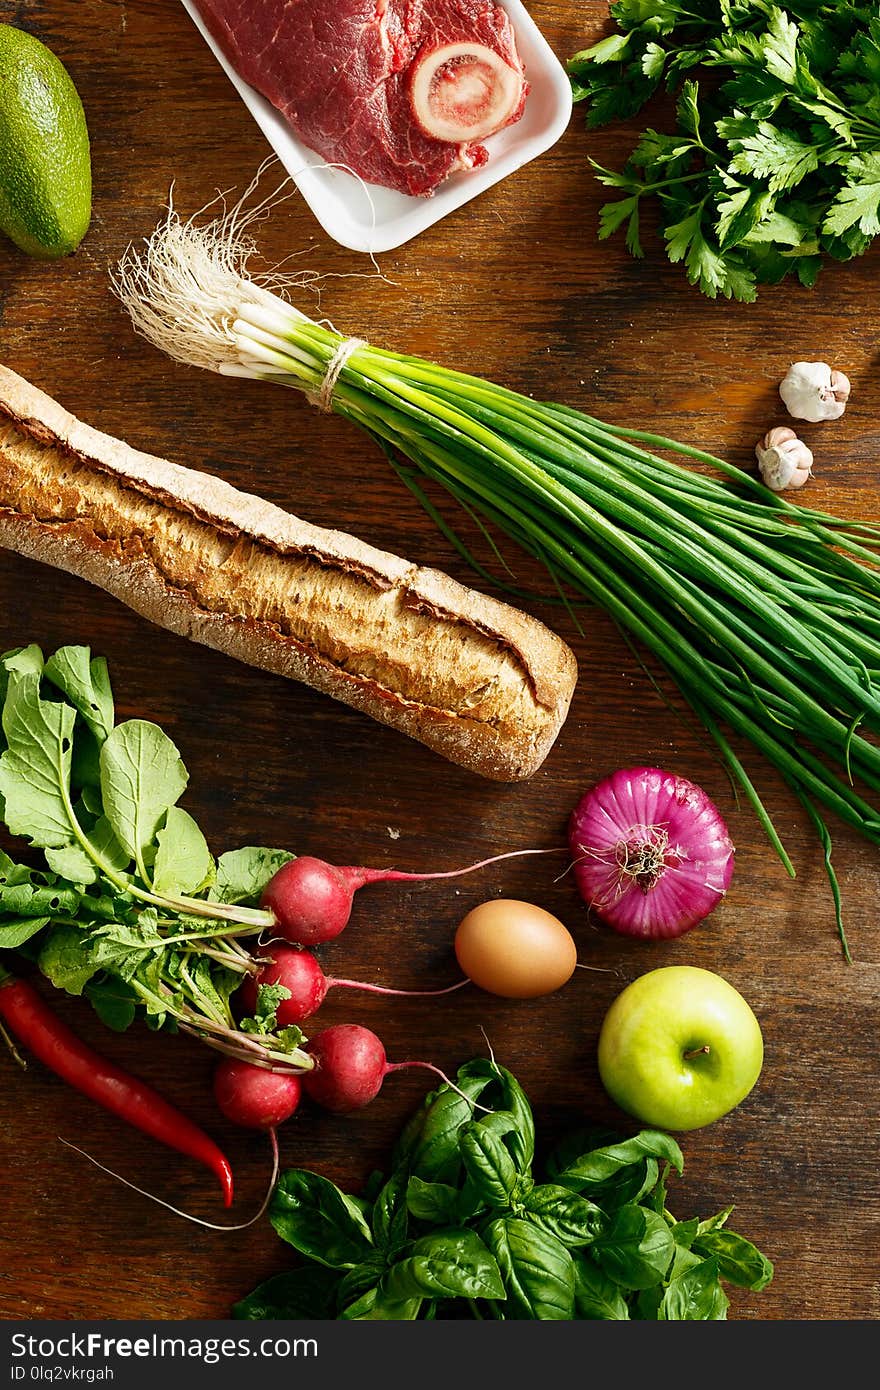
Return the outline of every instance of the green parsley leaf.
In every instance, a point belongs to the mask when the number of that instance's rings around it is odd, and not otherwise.
[[[832,236],[839,236],[855,225],[865,237],[872,237],[880,233],[880,153],[853,159],[847,165],[847,175],[851,180],[840,192],[830,208],[823,224],[823,231]]]
[[[753,131],[732,141],[732,146],[736,151],[731,166],[736,171],[767,180],[770,192],[779,192],[793,188],[819,167],[819,153],[815,146],[806,143],[766,121],[755,122]]]

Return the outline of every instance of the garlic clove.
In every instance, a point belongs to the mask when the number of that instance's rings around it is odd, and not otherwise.
[[[770,449],[793,440],[797,439],[796,432],[789,427],[781,426],[783,427],[775,427],[768,431],[764,438],[760,447],[766,449]]]
[[[851,384],[849,378],[842,372],[834,368],[831,373],[831,390],[835,400],[840,403],[845,407],[851,393]]]
[[[815,423],[825,420],[840,418],[844,413],[851,389],[849,380],[844,373],[832,369],[826,362],[794,362],[779,385],[779,394],[792,417]]]

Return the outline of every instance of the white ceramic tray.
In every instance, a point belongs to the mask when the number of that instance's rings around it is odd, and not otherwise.
[[[430,198],[411,197],[373,184],[365,185],[345,171],[325,167],[321,158],[302,143],[278,111],[237,75],[204,25],[193,0],[181,1],[275,152],[325,231],[341,244],[353,250],[377,255],[402,245],[550,148],[565,131],[572,113],[572,93],[566,72],[520,0],[502,0],[515,29],[518,47],[531,88],[522,119],[485,142],[491,158],[480,170],[452,175]]]

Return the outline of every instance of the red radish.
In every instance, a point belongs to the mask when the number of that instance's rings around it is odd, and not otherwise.
[[[273,1132],[277,1126],[291,1117],[299,1105],[302,1089],[299,1076],[290,1072],[274,1072],[229,1056],[220,1062],[214,1072],[213,1086],[215,1099],[224,1116],[233,1123],[245,1127]]]
[[[701,788],[683,778],[652,767],[622,769],[601,781],[576,805],[569,823],[569,844],[575,860],[574,874],[582,897],[601,919],[623,934],[647,938],[677,937],[705,918],[719,904],[732,878],[735,850],[719,811]]]
[[[287,941],[297,945],[312,946],[331,940],[340,934],[349,921],[355,892],[366,885],[379,882],[411,882],[459,877],[509,858],[533,854],[555,853],[559,850],[525,850],[506,853],[457,870],[424,874],[350,866],[336,866],[311,856],[300,856],[289,861],[271,878],[263,893],[260,904],[275,917],[274,931]]]
[[[416,990],[402,990],[335,977],[327,977],[314,955],[295,946],[273,945],[271,958],[263,964],[257,974],[246,977],[237,994],[246,1013],[254,1014],[257,1008],[258,992],[261,986],[278,984],[289,990],[289,997],[279,1003],[276,1013],[277,1024],[282,1027],[300,1024],[317,1011],[331,988],[342,987],[386,995],[429,997],[454,992],[470,982],[466,979],[444,989],[426,991]]]
[[[457,1090],[453,1083],[433,1064],[421,1061],[388,1062],[384,1046],[375,1033],[359,1025],[331,1025],[309,1041],[308,1050],[315,1062],[315,1068],[303,1075],[303,1087],[310,1098],[324,1108],[337,1113],[347,1113],[364,1107],[376,1097],[387,1074],[407,1068],[423,1068],[431,1071]]]

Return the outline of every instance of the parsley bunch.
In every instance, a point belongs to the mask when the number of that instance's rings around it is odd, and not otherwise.
[[[813,286],[826,256],[842,262],[862,254],[880,231],[880,13],[877,6],[845,0],[791,0],[784,9],[763,0],[618,0],[609,7],[619,30],[567,61],[576,101],[588,101],[588,128],[635,115],[660,87],[678,94],[674,133],[645,129],[623,170],[617,173],[591,161],[601,182],[622,194],[601,209],[599,237],[605,239],[624,227],[630,254],[641,258],[640,211],[645,196],[657,196],[668,259],[684,265],[689,281],[708,295],[753,302],[757,284],[774,284],[794,273],[805,286]]]

